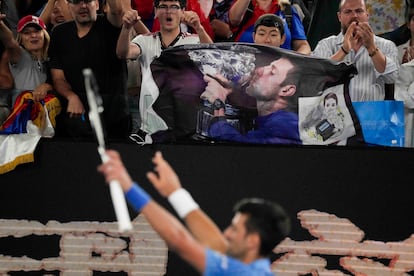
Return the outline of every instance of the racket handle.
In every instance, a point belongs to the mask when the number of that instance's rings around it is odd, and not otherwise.
[[[112,201],[115,212],[117,218],[119,230],[121,232],[125,231],[132,230],[132,226],[124,195],[123,191],[118,181],[114,180],[109,184]]]
[[[124,194],[120,184],[117,180],[114,180],[109,183],[110,193],[115,213],[118,223],[118,227],[120,232],[132,230],[132,225],[127,206]],[[109,160],[108,156],[106,155],[104,147],[99,146],[98,149],[102,162],[105,163]]]

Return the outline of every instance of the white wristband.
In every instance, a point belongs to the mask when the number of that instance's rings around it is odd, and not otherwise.
[[[180,188],[168,196],[168,200],[181,219],[184,219],[190,212],[199,208],[199,206],[194,200],[190,194],[189,192],[182,188]]]

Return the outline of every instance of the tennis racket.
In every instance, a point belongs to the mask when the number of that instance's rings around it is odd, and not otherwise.
[[[95,133],[98,144],[98,148],[97,149],[103,164],[108,161],[108,157],[105,152],[106,147],[104,130],[100,115],[104,111],[102,99],[98,91],[98,85],[91,69],[88,68],[83,70],[83,73],[87,98],[89,106],[89,118],[91,126]],[[132,229],[132,226],[124,195],[121,187],[118,181],[114,180],[109,183],[111,197],[118,223],[119,231],[127,231]]]

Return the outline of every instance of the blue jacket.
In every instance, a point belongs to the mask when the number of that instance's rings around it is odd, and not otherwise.
[[[217,140],[243,142],[244,143],[271,144],[302,144],[299,134],[298,125],[298,115],[293,112],[289,112],[282,110],[280,110],[265,116],[258,116],[256,119],[256,129],[248,131],[245,135],[240,133],[225,120],[221,120],[214,122],[210,127],[208,135]]]

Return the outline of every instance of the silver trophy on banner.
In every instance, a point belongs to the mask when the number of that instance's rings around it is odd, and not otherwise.
[[[256,59],[254,51],[247,51],[231,49],[227,50],[217,49],[193,49],[187,53],[191,60],[195,63],[202,74],[207,75],[215,79],[225,87],[236,89],[241,89],[248,84],[255,69],[255,63]],[[199,138],[204,139],[208,137],[208,129],[213,116],[213,111],[211,103],[206,100],[201,100],[201,101],[197,115],[197,123],[196,134],[194,138],[199,139]],[[226,120],[242,133],[244,132],[242,124],[240,122],[240,110],[226,102],[225,112]],[[227,79],[229,83],[224,83],[217,79],[216,75],[220,75]]]

